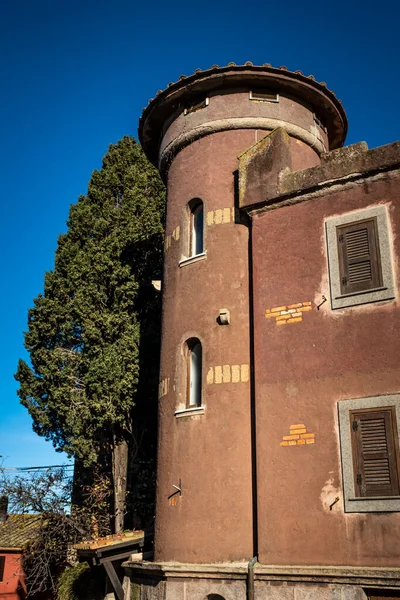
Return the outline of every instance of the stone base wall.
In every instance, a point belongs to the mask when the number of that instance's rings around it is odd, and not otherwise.
[[[124,564],[126,575],[124,584],[125,600],[370,600],[400,598],[400,569],[355,568],[351,567],[278,567],[256,564],[254,570],[254,596],[248,596],[248,563],[222,563],[210,565],[200,564],[192,565],[180,563],[134,563],[128,562]]]

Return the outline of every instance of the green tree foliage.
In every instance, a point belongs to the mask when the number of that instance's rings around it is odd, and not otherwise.
[[[124,483],[116,483],[118,478],[126,478],[127,447],[137,456],[144,426],[145,406],[154,414],[158,357],[160,300],[151,283],[161,272],[165,192],[157,171],[146,159],[140,146],[129,136],[109,148],[100,171],[94,171],[88,187],[88,193],[71,206],[67,233],[59,237],[54,270],[45,274],[44,293],[38,296],[28,314],[28,330],[25,334],[25,345],[30,355],[31,365],[20,359],[16,379],[20,382],[19,397],[32,416],[34,431],[52,442],[56,449],[76,457],[87,465],[95,462],[109,450],[113,457],[114,493],[121,512],[121,497],[125,497]],[[116,529],[122,526],[120,516]],[[135,423],[135,402],[138,419]]]

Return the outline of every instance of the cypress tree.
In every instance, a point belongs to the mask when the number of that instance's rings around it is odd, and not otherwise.
[[[160,298],[150,283],[161,271],[165,191],[156,169],[148,163],[140,147],[133,138],[125,137],[116,144],[110,146],[100,170],[93,172],[86,195],[80,196],[77,203],[70,208],[67,232],[59,237],[53,270],[45,274],[44,292],[37,297],[28,313],[28,330],[25,334],[25,345],[30,355],[30,365],[20,359],[16,376],[20,384],[18,395],[32,417],[34,431],[52,442],[55,448],[88,465],[98,462],[107,454],[111,457],[114,500],[115,532],[123,528],[129,448],[136,454],[142,432],[144,415],[155,415],[158,358]]]

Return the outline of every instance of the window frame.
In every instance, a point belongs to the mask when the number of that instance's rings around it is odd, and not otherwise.
[[[203,404],[202,400],[203,390],[203,350],[201,342],[198,338],[192,338],[187,339],[185,346],[186,376],[186,381],[185,402],[186,410],[196,409],[201,408]],[[193,364],[192,360],[193,350],[196,346],[200,348],[200,364],[199,371],[197,374],[197,380],[199,383],[199,391],[195,393],[198,398],[198,402],[194,403],[191,403],[191,387],[193,379]]]
[[[197,262],[206,258],[207,256],[207,251],[205,250],[206,240],[206,222],[205,224],[206,208],[203,199],[199,197],[194,197],[183,207],[182,218],[181,254],[181,258],[179,261],[179,266],[183,267],[189,264]],[[201,207],[202,209],[202,252],[195,254],[192,253],[193,241],[193,231],[195,224],[195,212]]]
[[[379,247],[379,237],[376,217],[365,219],[348,224],[336,226],[336,231],[338,254],[339,259],[340,287],[342,296],[347,296],[352,294],[365,293],[383,288],[381,262]],[[344,283],[344,281],[351,277],[350,270],[351,265],[365,262],[367,257],[370,267],[371,280],[369,284],[361,282],[355,283]],[[356,249],[356,257],[352,258],[349,253],[344,251],[344,248],[348,249],[346,236],[359,233],[362,226],[367,233],[368,253],[364,255],[362,261],[359,253],[364,241],[359,237],[353,241],[353,253]],[[345,289],[344,285],[349,286],[348,290]],[[356,289],[358,285],[359,289]]]
[[[395,458],[397,472],[399,477],[400,457],[400,438],[399,434],[400,416],[400,394],[387,395],[338,401],[339,434],[341,455],[344,501],[344,510],[349,513],[370,512],[400,512],[400,495],[392,496],[360,496],[357,491],[356,470],[354,455],[354,447],[352,441],[352,423],[351,415],[355,412],[377,411],[393,407],[395,418],[394,428]]]
[[[205,98],[197,99],[196,101],[184,108],[184,116],[186,116],[197,112],[205,108],[209,105],[209,97],[203,97]]]
[[[279,103],[280,98],[279,97],[279,93],[272,90],[262,89],[256,89],[258,88],[249,90],[249,99],[253,101],[262,102],[266,102]]]
[[[202,255],[204,252],[204,203],[200,199],[196,199],[196,202],[190,207],[189,224],[189,257],[192,258]],[[201,209],[201,218],[202,218],[200,236],[197,230],[197,226],[196,219],[198,219],[198,215]],[[199,239],[201,239],[201,248],[200,252],[196,251],[197,250],[196,246]]]
[[[329,279],[330,279],[331,305],[333,310],[375,302],[395,299],[395,289],[392,265],[392,254],[388,213],[385,204],[338,216],[329,218],[325,221]],[[347,293],[343,293],[341,287],[341,276],[337,229],[372,220],[376,223],[377,253],[380,262],[381,284],[376,288]]]
[[[4,555],[0,555],[0,582],[3,582],[4,580],[5,565],[6,561],[6,556]]]

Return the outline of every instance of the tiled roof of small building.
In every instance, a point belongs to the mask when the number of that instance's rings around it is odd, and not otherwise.
[[[41,516],[37,514],[12,514],[7,517],[6,523],[0,525],[0,549],[18,549],[22,550],[29,542],[33,540],[39,528]]]

